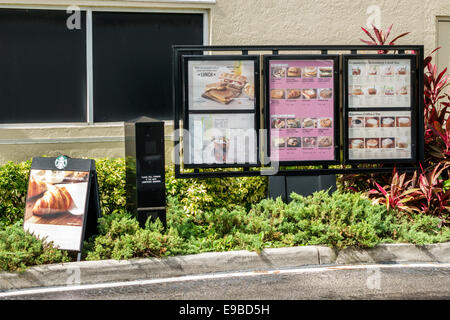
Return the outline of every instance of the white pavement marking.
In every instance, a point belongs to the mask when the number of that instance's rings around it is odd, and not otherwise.
[[[11,297],[25,295],[30,295],[74,291],[120,287],[133,286],[139,286],[164,283],[168,283],[188,281],[193,281],[230,278],[239,277],[252,277],[264,275],[294,274],[315,273],[345,270],[351,270],[370,269],[374,268],[381,269],[420,268],[450,268],[450,263],[406,263],[404,264],[382,264],[360,265],[341,265],[321,267],[306,267],[290,269],[251,271],[194,275],[156,279],[138,280],[122,282],[101,283],[97,284],[73,285],[55,287],[28,289],[23,289],[15,291],[0,292],[0,298],[5,297]]]

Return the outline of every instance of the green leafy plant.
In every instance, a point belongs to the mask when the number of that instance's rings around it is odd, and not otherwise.
[[[15,271],[22,271],[28,266],[71,261],[73,259],[68,252],[59,250],[52,245],[52,243],[45,243],[44,241],[36,239],[34,236],[24,231],[20,223],[16,223],[16,224],[8,226],[4,229],[0,229],[0,270]]]
[[[16,164],[11,161],[0,167],[0,226],[7,226],[15,223],[23,218],[25,203],[25,199],[28,187],[29,173],[31,165],[31,160]]]

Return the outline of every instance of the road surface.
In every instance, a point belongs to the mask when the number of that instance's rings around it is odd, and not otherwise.
[[[450,264],[421,263],[411,264],[386,264],[339,266],[320,266],[258,271],[250,271],[197,275],[160,279],[146,279],[137,281],[84,285],[76,285],[61,287],[28,289],[16,291],[0,292],[0,300],[20,299],[59,300],[114,300],[119,299],[148,300],[268,300],[355,299],[450,299]]]

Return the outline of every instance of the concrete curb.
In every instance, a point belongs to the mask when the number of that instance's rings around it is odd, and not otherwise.
[[[206,253],[161,259],[157,258],[142,259],[89,261],[37,266],[28,269],[22,273],[0,273],[0,291],[38,287],[61,286],[79,284],[86,284],[172,277],[199,274],[248,270],[259,270],[327,264],[385,263],[406,262],[450,262],[450,243],[443,243],[420,246],[405,244],[383,244],[371,249],[347,248],[341,251],[321,246],[312,246],[266,249],[260,254],[247,251],[236,251],[216,253]]]

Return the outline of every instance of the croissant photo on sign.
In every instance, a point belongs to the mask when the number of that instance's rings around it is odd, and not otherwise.
[[[81,223],[80,218],[83,215],[86,197],[86,193],[88,178],[88,172],[63,171],[49,170],[31,170],[26,203],[25,221],[29,220],[35,223],[42,224],[60,224],[77,225]]]
[[[32,169],[30,172],[30,178],[28,184],[28,190],[25,205],[25,216],[23,226],[26,231],[47,242],[52,242],[54,246],[64,250],[79,250],[87,206],[89,178],[90,173],[79,171],[47,170],[42,170]]]

